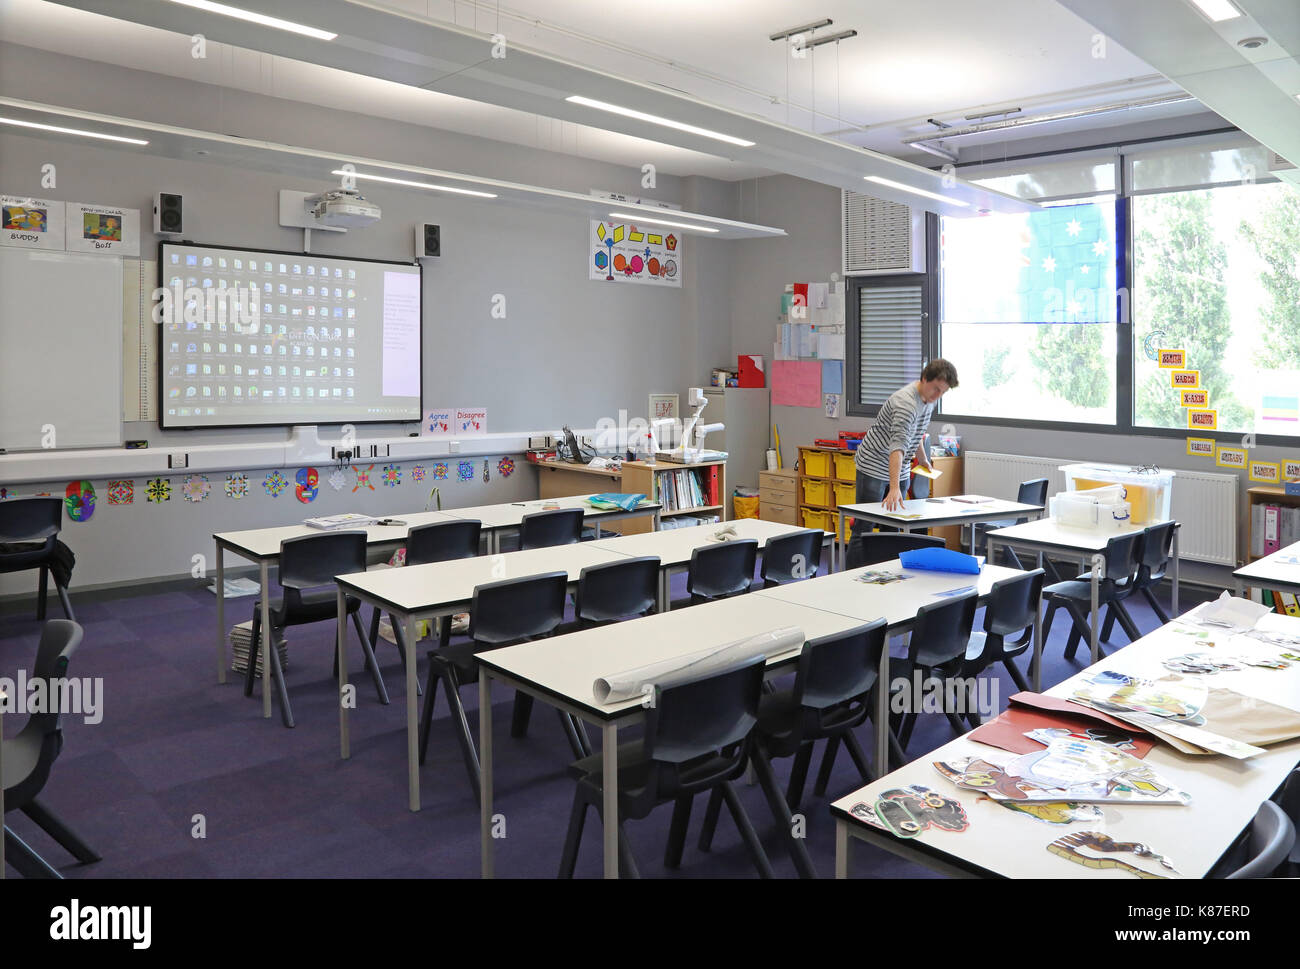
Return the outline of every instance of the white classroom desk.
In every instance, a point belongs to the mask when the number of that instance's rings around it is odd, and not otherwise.
[[[1238,594],[1243,594],[1247,588],[1254,587],[1300,595],[1300,543],[1296,543],[1265,556],[1233,572]]]
[[[848,616],[858,623],[866,623],[882,617],[886,619],[891,637],[910,628],[920,607],[940,600],[939,593],[970,587],[975,588],[981,601],[986,598],[995,582],[1025,574],[1021,571],[986,564],[978,576],[973,575],[906,570],[896,560],[889,562],[762,590],[751,594],[750,598],[759,596]],[[880,726],[888,724],[889,689],[877,690],[877,703],[874,715],[876,745],[873,763],[888,765],[888,731]],[[869,570],[898,571],[911,578],[884,585],[859,582],[856,577]],[[877,683],[889,684],[890,654],[887,648],[882,650]],[[1041,649],[1041,611],[1035,614],[1034,632],[1035,652]]]
[[[1044,510],[1042,506],[997,499],[977,504],[966,504],[955,500],[959,495],[940,499],[909,499],[903,501],[903,514],[915,514],[918,518],[900,518],[899,513],[885,510],[883,502],[838,505],[838,535],[844,535],[845,517],[880,525],[895,527],[905,532],[950,526],[955,526],[1026,517],[1036,518],[1042,515]],[[970,550],[974,555],[975,536],[972,526]]]
[[[1104,821],[1076,821],[1068,825],[1045,824],[952,784],[933,768],[933,761],[1003,752],[963,736],[832,804],[837,827],[836,876],[847,877],[851,837],[875,844],[894,854],[949,875],[1028,878],[1134,878],[1120,869],[1088,869],[1046,851],[1047,844],[1072,831],[1101,830],[1116,840],[1139,842],[1168,857],[1182,877],[1203,878],[1252,820],[1260,803],[1270,798],[1300,761],[1300,739],[1270,746],[1263,754],[1241,761],[1222,756],[1188,756],[1159,741],[1145,759],[1163,778],[1192,795],[1189,805],[1101,805]],[[967,813],[970,828],[959,833],[928,829],[913,839],[900,839],[853,816],[849,810],[859,802],[873,803],[881,791],[917,784],[958,800]],[[1173,631],[1171,622],[1047,691],[1049,696],[1069,697],[1074,685],[1091,672],[1109,669],[1151,678],[1169,675],[1160,660],[1196,649],[1196,640]],[[1209,685],[1229,688],[1293,709],[1300,709],[1300,667],[1300,663],[1282,671],[1248,667],[1204,677]],[[1300,635],[1300,620],[1271,614],[1260,626]],[[1117,853],[1116,858],[1156,871],[1164,871],[1154,861]]]
[[[519,528],[524,516],[548,510],[580,508],[584,511],[584,522],[594,526],[599,540],[601,524],[617,520],[648,516],[653,517],[653,529],[657,531],[660,523],[661,504],[645,500],[630,511],[619,509],[600,509],[587,504],[588,495],[581,495],[516,502],[446,509],[442,513],[449,517],[460,519],[478,519],[489,536],[488,550],[490,554],[500,553],[501,533]]]
[[[490,687],[494,678],[600,728],[602,736],[604,877],[618,877],[617,770],[618,729],[644,720],[643,697],[602,706],[593,695],[593,682],[600,677],[786,627],[798,627],[806,640],[849,630],[861,624],[861,620],[752,593],[684,609],[621,622],[479,654],[480,755],[481,759],[481,850],[483,877],[494,876],[494,839],[492,835],[494,761]],[[769,670],[797,659],[803,642],[781,655],[766,657]]]
[[[1091,571],[1090,649],[1091,662],[1096,663],[1100,657],[1098,602],[1101,555],[1110,539],[1143,531],[1147,526],[1134,526],[1126,529],[1099,531],[1063,526],[1055,519],[1045,518],[987,532],[987,561],[993,561],[996,546],[1009,546],[1038,553],[1038,567],[1043,567],[1045,555],[1077,560]],[[1172,551],[1171,574],[1171,615],[1176,616],[1179,611],[1180,558],[1179,553],[1180,525],[1175,523]],[[1041,688],[1040,658],[1036,650],[1032,668],[1032,688],[1037,691]]]
[[[617,553],[595,547],[594,541],[581,543],[391,569],[381,569],[337,577],[339,676],[340,692],[347,686],[346,646],[347,626],[345,593],[389,613],[402,629],[405,654],[409,802],[411,811],[420,811],[420,791],[419,787],[416,622],[421,619],[434,619],[469,610],[476,585],[556,571],[567,571],[570,585],[575,587],[583,567],[614,562],[624,558]],[[343,759],[350,756],[348,709],[340,702],[340,748]]]

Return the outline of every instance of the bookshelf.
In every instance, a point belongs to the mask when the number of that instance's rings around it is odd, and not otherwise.
[[[644,462],[627,462],[623,464],[622,488],[625,493],[645,493],[650,500],[659,502],[663,507],[660,516],[663,520],[685,515],[717,515],[720,520],[727,520],[726,461],[716,461],[681,464],[659,461],[652,465]],[[625,534],[651,530],[650,520],[637,518],[623,522]],[[668,482],[690,486],[690,479],[694,479],[694,487],[688,491],[684,488],[674,491],[668,489]],[[703,496],[703,504],[686,503],[683,499],[689,496],[694,502]],[[716,488],[710,483],[716,478]]]
[[[1255,486],[1247,489],[1248,502],[1246,564],[1263,557],[1254,553],[1256,532],[1262,525],[1262,512],[1256,512],[1257,507],[1273,505],[1289,510],[1290,515],[1300,515],[1300,495],[1288,495],[1283,488],[1275,486]],[[1285,547],[1290,542],[1284,538],[1280,544]],[[1300,541],[1300,536],[1295,536],[1294,540]]]

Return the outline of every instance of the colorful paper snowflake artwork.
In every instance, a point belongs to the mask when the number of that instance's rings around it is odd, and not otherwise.
[[[472,462],[468,461],[462,461],[458,463],[458,477],[460,481],[465,482],[473,480],[474,476],[474,466]]]
[[[331,472],[328,480],[331,488],[336,491],[341,491],[344,487],[346,483],[346,477],[343,470],[337,468]]]
[[[9,498],[13,494],[9,489],[4,487],[0,487],[0,500],[4,500]]]
[[[240,473],[226,475],[225,493],[227,497],[236,500],[244,498],[248,493],[248,478],[246,474]]]
[[[153,503],[159,503],[170,501],[171,495],[171,486],[170,479],[166,478],[156,478],[150,480],[147,485],[147,501]]]
[[[129,505],[134,503],[134,479],[109,480],[107,492],[109,505]]]
[[[507,479],[515,470],[515,464],[512,458],[507,456],[500,459],[497,465],[497,469],[500,476]]]
[[[309,467],[298,469],[295,475],[295,496],[301,503],[310,503],[317,497],[319,490],[319,474],[316,468]]]
[[[382,471],[382,482],[385,487],[395,487],[401,484],[401,480],[402,470],[400,466],[395,464],[385,465]]]
[[[289,482],[279,470],[276,470],[267,475],[262,484],[263,488],[270,497],[274,498],[279,496],[288,486]]]
[[[68,516],[73,522],[82,522],[87,521],[93,516],[96,502],[96,495],[92,482],[84,480],[69,483],[66,488],[64,501]]]
[[[435,480],[443,480],[448,478],[448,464],[440,462],[433,465],[433,476]]]
[[[375,469],[373,463],[364,470],[354,466],[353,470],[357,479],[352,490],[354,493],[362,488],[366,488],[370,490],[375,490],[375,486],[370,479],[370,473]]]
[[[418,482],[424,480],[426,474],[426,470],[423,465],[417,464],[411,468],[411,480],[414,482]]]
[[[202,474],[196,474],[185,477],[182,486],[182,494],[185,501],[195,503],[204,501],[209,495],[211,486],[208,477]]]

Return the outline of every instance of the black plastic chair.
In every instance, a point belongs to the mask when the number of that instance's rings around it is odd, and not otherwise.
[[[1046,507],[1049,478],[1039,478],[1021,482],[1018,489],[1017,502],[1023,504],[1029,504]],[[982,548],[983,535],[992,530],[1010,527],[1029,522],[1029,517],[976,523],[972,526],[975,530],[975,545],[977,549]],[[1019,559],[1012,548],[1003,546],[1009,568],[1023,569]]]
[[[281,542],[277,578],[282,590],[281,598],[270,603],[271,643],[270,649],[271,671],[279,699],[283,725],[290,728],[295,726],[277,646],[287,627],[327,621],[338,622],[335,576],[366,571],[367,537],[364,531],[337,531],[288,539]],[[361,623],[359,598],[348,595],[345,606],[359,638],[367,666],[371,672],[380,703],[387,705],[389,698],[370,641]],[[249,657],[245,673],[244,695],[252,696],[261,635],[261,596],[254,603]],[[335,654],[335,677],[337,673],[337,648]]]
[[[407,537],[405,565],[412,566],[477,557],[480,549],[481,521],[468,519],[432,523],[410,528]],[[390,613],[390,620],[403,668],[406,663],[403,633],[399,624]],[[439,621],[439,646],[446,646],[450,638],[452,618],[449,614]],[[376,606],[372,611],[369,635],[373,645],[379,644],[379,610]]]
[[[655,556],[628,558],[620,561],[584,567],[580,574],[576,596],[575,617],[580,627],[590,627],[648,614],[658,610],[661,559]]]
[[[947,547],[944,538],[916,533],[892,532],[865,533],[860,539],[861,560],[852,562],[848,567],[853,568],[872,565],[897,559],[902,552],[933,547]]]
[[[750,538],[697,546],[693,551],[688,569],[687,588],[693,604],[724,598],[747,592],[752,585],[759,542]]]
[[[100,861],[100,856],[37,799],[48,780],[52,766],[62,749],[61,712],[31,713],[18,735],[4,741],[3,773],[0,782],[3,786],[5,812],[20,810],[83,864]],[[43,627],[32,678],[52,686],[54,681],[66,677],[69,660],[80,644],[83,634],[82,626],[70,620],[50,620]],[[6,861],[25,877],[62,878],[60,874],[5,825],[4,830]]]
[[[1144,532],[1135,584],[1132,592],[1142,594],[1163,624],[1170,622],[1170,617],[1155,597],[1154,591],[1164,579],[1171,565],[1173,556],[1173,540],[1177,523],[1170,521],[1147,527]],[[1107,617],[1100,634],[1102,639],[1109,639],[1115,622],[1115,613],[1110,613]]]
[[[818,574],[825,533],[818,529],[807,529],[768,539],[763,548],[760,575],[766,588],[814,577]]]
[[[64,502],[56,497],[13,498],[0,503],[0,545],[20,546],[0,553],[0,574],[39,569],[39,588],[37,604],[37,621],[45,621],[49,574],[54,571],[56,591],[67,620],[76,620],[68,597],[66,584],[59,579],[61,568],[55,566]]]
[[[637,877],[637,868],[621,828],[624,821],[644,819],[658,805],[673,802],[674,808],[666,860],[680,859],[691,803],[697,794],[718,789],[733,816],[751,859],[762,877],[773,877],[772,867],[731,783],[742,775],[750,757],[765,663],[761,655],[679,684],[655,688],[642,740],[618,746],[618,818],[602,820],[619,826],[620,866],[629,877]],[[603,811],[602,754],[575,761],[569,771],[578,779],[559,871],[561,877],[573,877],[588,806]]]
[[[1294,827],[1300,827],[1300,769],[1293,771],[1279,792],[1275,795],[1274,800],[1279,804],[1290,819]],[[1286,873],[1287,877],[1295,877],[1300,876],[1300,839],[1293,848],[1288,858]]]
[[[1291,820],[1280,806],[1270,800],[1266,800],[1260,806],[1245,835],[1244,840],[1236,854],[1244,852],[1246,860],[1233,870],[1221,875],[1212,872],[1210,876],[1231,879],[1264,878],[1272,877],[1283,864],[1287,862],[1296,844],[1296,830]],[[1216,866],[1216,871],[1222,870],[1224,862]]]
[[[1144,532],[1136,532],[1111,538],[1102,553],[1104,569],[1098,584],[1098,609],[1116,617],[1132,642],[1142,636],[1122,602],[1135,592],[1138,563],[1142,560]],[[1048,600],[1048,607],[1044,624],[1043,639],[1047,641],[1057,609],[1065,608],[1073,621],[1064,656],[1072,660],[1081,641],[1090,641],[1091,633],[1088,614],[1091,608],[1091,572],[1086,572],[1074,578],[1047,586],[1043,591]]]
[[[791,812],[799,808],[807,772],[817,740],[828,740],[822,768],[828,779],[834,755],[830,745],[843,743],[848,749],[864,784],[876,780],[875,774],[853,731],[870,717],[882,651],[887,647],[887,623],[881,620],[804,644],[792,687],[761,697],[752,763],[779,829],[785,834],[794,864],[801,877],[816,877],[816,872],[801,838],[792,837],[793,819]],[[699,850],[708,852],[722,803],[721,791],[716,789],[711,795],[699,841]],[[795,760],[786,794],[781,794],[769,760],[794,756]]]
[[[944,713],[958,735],[964,734],[967,728],[956,712],[947,706],[947,700],[955,695],[948,682],[960,677],[971,633],[979,594],[972,590],[966,593],[922,606],[917,613],[909,639],[907,659],[898,675],[911,683],[914,670],[921,670],[924,680],[936,676],[943,681]],[[912,695],[908,711],[902,714],[899,731],[900,745],[905,749],[911,737],[918,715],[915,709],[909,708],[921,698]],[[968,699],[972,694],[969,688],[965,691]]]
[[[520,540],[519,549],[524,550],[573,544],[581,542],[585,512],[580,507],[539,512],[523,516],[520,527]]]
[[[450,707],[465,766],[476,798],[481,796],[479,759],[459,692],[460,686],[475,683],[478,677],[476,655],[481,652],[552,635],[563,621],[569,573],[558,571],[478,585],[474,590],[470,615],[470,641],[433,650],[428,654],[429,666],[420,725],[419,758],[422,764],[426,757],[438,684],[441,679]],[[526,725],[533,698],[519,692],[515,700],[514,725]],[[575,755],[581,757],[586,753],[578,739],[570,715],[557,710]]]
[[[1041,569],[1004,579],[994,583],[986,600],[982,632],[974,632],[969,641],[961,677],[974,678],[997,662],[1001,662],[1020,691],[1028,691],[1030,687],[1013,659],[1026,651],[1032,643],[1034,620],[1039,613],[1045,572]],[[978,726],[978,717],[971,724]],[[1020,635],[1008,641],[1015,633]]]

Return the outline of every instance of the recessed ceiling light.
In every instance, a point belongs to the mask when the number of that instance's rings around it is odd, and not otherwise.
[[[497,198],[497,194],[450,186],[440,185],[373,174],[346,171],[342,170],[335,170],[330,173],[339,176],[349,176],[359,179],[364,179],[437,191],[453,193],[485,198]]]
[[[170,0],[170,2],[207,12],[218,14],[311,37],[315,39],[330,41],[339,36],[335,33],[231,6],[209,0]]]
[[[92,138],[138,145],[146,145],[150,143],[145,140],[83,130],[62,127],[4,117],[0,117],[0,123],[23,127]]]
[[[1240,17],[1243,13],[1229,0],[1190,0],[1204,15],[1214,22],[1220,22]]]
[[[720,231],[715,228],[660,219],[652,217],[645,217],[638,214],[623,212],[612,211],[608,214],[613,217],[634,220],[638,223],[644,223],[656,225],[663,225],[696,231],[714,233]]]
[[[616,105],[576,95],[565,98],[568,102],[601,110],[695,134],[742,147],[752,147],[754,142],[695,126]]]
[[[873,175],[874,176],[864,176],[865,180],[946,203],[963,207],[968,207],[969,203],[961,200],[908,185]]]

